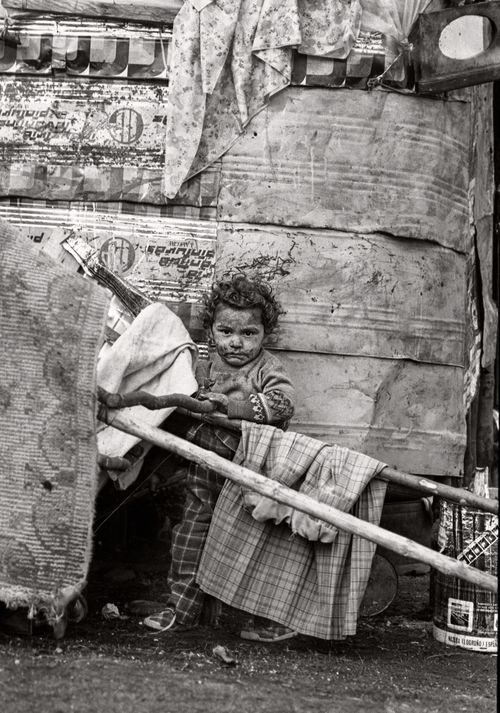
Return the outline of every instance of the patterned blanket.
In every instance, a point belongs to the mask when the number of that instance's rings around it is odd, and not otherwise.
[[[32,610],[45,609],[49,614],[63,599],[69,599],[84,583],[89,565],[97,472],[95,374],[97,354],[102,342],[108,304],[107,293],[91,281],[69,272],[37,249],[6,222],[0,221],[0,360],[3,368],[0,389],[0,487],[0,599],[10,607],[27,606]]]

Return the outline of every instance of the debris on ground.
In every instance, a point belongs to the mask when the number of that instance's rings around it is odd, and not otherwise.
[[[238,663],[236,659],[231,655],[226,647],[220,645],[216,645],[212,651],[213,655],[222,660],[226,665],[230,666],[234,666]]]

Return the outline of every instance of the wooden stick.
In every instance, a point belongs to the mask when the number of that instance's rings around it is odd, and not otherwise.
[[[498,500],[479,496],[463,488],[454,487],[426,479],[426,478],[409,474],[388,468],[385,468],[377,477],[386,481],[398,484],[424,492],[428,495],[436,495],[446,500],[486,512],[493,514],[498,514]]]
[[[120,409],[137,405],[141,405],[150,410],[156,410],[171,407],[182,407],[201,414],[209,414],[217,409],[217,405],[207,400],[200,400],[185,394],[179,394],[175,393],[156,396],[145,391],[141,390],[125,393],[124,394],[108,392],[103,388],[98,386],[97,391],[97,396],[100,403],[111,409]]]
[[[278,502],[286,504],[348,532],[362,537],[406,557],[411,557],[428,564],[446,575],[460,578],[484,589],[494,592],[498,591],[497,577],[464,564],[454,559],[434,551],[407,538],[388,531],[351,515],[321,503],[306,495],[295,491],[259,474],[225,459],[210,451],[201,448],[169,433],[145,424],[139,424],[129,416],[118,411],[108,411],[106,415],[106,423],[192,461],[213,469],[230,480],[250,488]]]
[[[498,515],[498,500],[479,496],[463,488],[454,487],[430,480],[424,477],[410,474],[386,467],[377,475],[379,479],[394,483],[419,491],[428,495],[436,495],[446,500],[486,512]],[[222,426],[236,432],[241,432],[241,421],[214,414],[208,414],[202,417],[183,408],[178,408],[180,412],[199,420]]]
[[[133,20],[147,24],[148,22],[171,23],[182,5],[182,0],[145,0],[140,3],[134,0],[53,0],[49,3],[45,0],[3,0],[2,4],[5,8],[28,11],[36,11],[45,15],[58,13],[101,18],[115,18],[123,20]]]

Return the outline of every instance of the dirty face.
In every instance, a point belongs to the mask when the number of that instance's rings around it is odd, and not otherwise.
[[[265,334],[261,316],[260,308],[239,309],[224,304],[217,306],[211,330],[216,350],[223,360],[233,366],[243,366],[253,360],[261,351]]]

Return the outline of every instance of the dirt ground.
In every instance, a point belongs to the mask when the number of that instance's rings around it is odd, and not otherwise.
[[[360,619],[357,636],[344,642],[324,642],[303,636],[277,644],[256,644],[239,639],[238,632],[246,616],[225,607],[218,628],[205,626],[191,632],[158,634],[145,629],[139,616],[105,621],[101,607],[113,602],[125,616],[127,602],[137,598],[164,600],[167,561],[157,557],[153,569],[143,563],[96,562],[91,570],[87,592],[89,614],[80,624],[69,624],[63,640],[55,640],[51,631],[42,628],[22,637],[0,630],[0,707],[3,713],[62,712],[179,713],[286,713],[424,713],[491,713],[496,710],[497,656],[442,645],[433,639],[429,603],[429,575],[399,576],[399,593],[387,610],[377,616]],[[235,662],[226,664],[213,650],[220,645]]]

